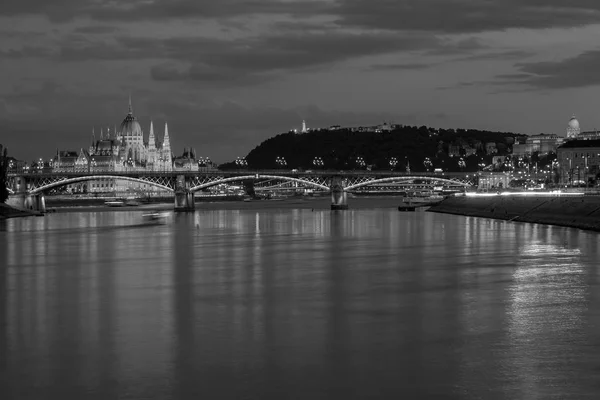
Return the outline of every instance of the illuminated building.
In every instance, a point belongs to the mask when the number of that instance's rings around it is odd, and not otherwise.
[[[600,171],[600,139],[586,139],[580,140],[574,139],[566,142],[557,149],[557,157],[560,179],[560,184],[567,185],[576,185],[587,184],[590,180],[594,180],[596,176]]]

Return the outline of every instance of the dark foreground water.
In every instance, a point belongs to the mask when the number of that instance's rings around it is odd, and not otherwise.
[[[316,207],[263,208],[230,203],[225,211],[214,205],[193,214],[171,215],[167,225],[143,226],[140,211],[59,213],[44,217],[8,220],[0,224],[0,399],[408,399],[412,398],[477,399],[600,399],[600,263],[599,234],[564,228],[426,213],[402,213],[392,208],[361,208],[335,213]]]

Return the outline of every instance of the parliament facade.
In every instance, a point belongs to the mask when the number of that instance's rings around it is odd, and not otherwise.
[[[171,148],[168,126],[165,121],[163,136],[161,140],[155,135],[153,121],[150,122],[149,133],[146,138],[139,122],[133,114],[130,98],[128,113],[118,128],[111,132],[100,131],[99,140],[95,136],[95,132],[92,133],[92,141],[88,148],[82,148],[78,151],[62,151],[58,150],[52,161],[52,170],[58,172],[82,172],[91,173],[139,171],[168,172],[180,170],[190,171],[198,171],[198,166],[193,150],[185,150],[183,157],[174,157]],[[156,191],[156,189],[147,185],[112,179],[96,180],[67,187],[68,191],[75,192],[145,191]]]

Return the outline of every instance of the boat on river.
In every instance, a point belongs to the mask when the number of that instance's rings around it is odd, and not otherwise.
[[[108,200],[110,201],[105,201],[104,205],[110,207],[123,207],[126,205],[125,202],[124,202],[120,200]]]
[[[401,200],[401,205],[397,208],[401,211],[414,211],[418,208],[430,207],[431,206],[440,203],[445,197],[439,194],[431,192],[414,192],[405,194]]]
[[[166,223],[167,215],[166,213],[154,212],[150,212],[152,213],[147,213],[142,215],[142,216],[144,223],[149,224],[162,224]]]

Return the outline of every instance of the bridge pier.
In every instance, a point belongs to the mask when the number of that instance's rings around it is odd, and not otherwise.
[[[32,194],[26,193],[17,193],[13,195],[10,195],[6,203],[10,206],[23,210],[34,211],[45,213],[46,211],[45,198],[43,193]]]
[[[174,210],[177,212],[189,212],[195,210],[195,197],[193,192],[176,192],[174,200]]]
[[[42,213],[46,212],[45,198],[43,192],[33,193],[28,192],[30,188],[24,176],[17,176],[13,181],[11,189],[14,194],[10,195],[7,201],[7,204],[13,207],[24,210],[35,211]]]
[[[174,208],[175,212],[189,212],[195,210],[195,198],[194,193],[190,191],[190,183],[186,175],[177,175],[176,180],[174,202]]]
[[[341,176],[334,176],[331,180],[331,210],[348,210],[347,197],[347,193],[344,189],[344,181]]]
[[[40,212],[45,213],[46,211],[45,198],[43,193],[38,193],[36,194],[31,194],[26,196],[24,200],[24,208],[31,210]]]

